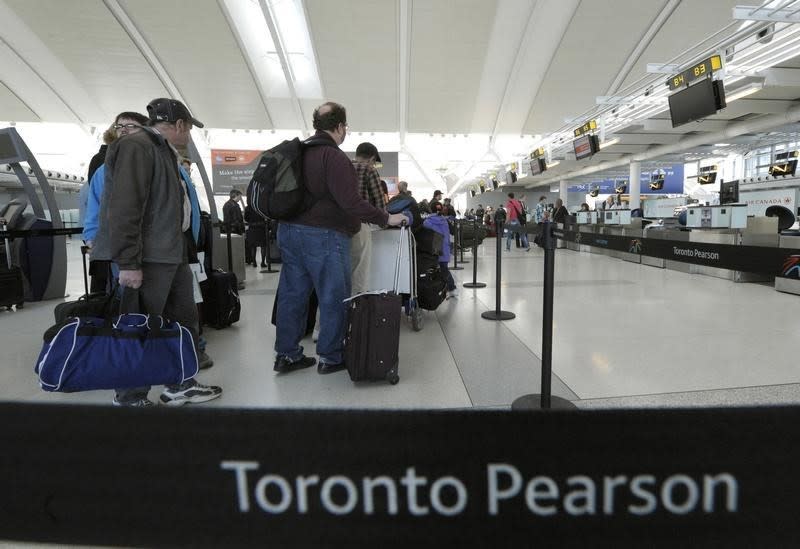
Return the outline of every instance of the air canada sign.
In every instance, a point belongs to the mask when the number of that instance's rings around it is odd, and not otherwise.
[[[776,189],[774,190],[748,192],[743,190],[740,194],[740,201],[747,204],[747,215],[763,216],[769,206],[783,206],[795,213],[797,205],[796,197],[797,191],[794,189]]]

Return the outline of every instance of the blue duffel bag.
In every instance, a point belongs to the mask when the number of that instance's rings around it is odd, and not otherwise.
[[[179,384],[195,376],[198,371],[198,361],[190,329],[178,323],[166,320],[160,316],[131,313],[109,318],[75,317],[53,327],[45,335],[45,342],[35,368],[42,389],[46,391],[72,392],[105,389],[119,389],[155,385]]]

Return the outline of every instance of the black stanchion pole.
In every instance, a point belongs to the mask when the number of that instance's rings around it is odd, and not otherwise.
[[[556,237],[553,233],[556,224],[545,221],[542,225],[541,237],[538,243],[544,250],[543,316],[542,329],[541,394],[535,394],[525,395],[516,399],[512,404],[512,410],[524,410],[575,409],[576,407],[571,401],[558,397],[551,397],[552,363],[553,300],[554,288],[554,272],[556,241]]]
[[[499,321],[504,320],[509,320],[515,318],[515,314],[511,312],[501,310],[501,274],[502,252],[502,242],[504,221],[495,216],[495,225],[497,234],[496,257],[496,303],[495,310],[491,311],[486,311],[481,314],[482,318],[486,319]]]
[[[280,271],[272,269],[270,247],[271,249],[271,235],[270,220],[265,218],[266,244],[266,253],[267,265],[266,269],[261,269],[259,273],[275,273]],[[255,250],[253,251],[254,255],[255,255]]]
[[[468,288],[481,288],[486,287],[486,284],[481,282],[477,282],[477,233],[477,218],[473,222],[473,243],[472,247],[473,267],[473,279],[471,283],[469,282],[463,284],[463,287]]]
[[[464,264],[469,261],[464,259],[463,236],[463,220],[459,220],[457,228],[458,248],[460,252],[460,256],[459,259],[460,263]]]
[[[453,244],[451,252],[453,257],[453,265],[449,270],[463,270],[463,267],[458,267],[458,244],[459,246],[458,237],[458,224],[454,219],[455,227],[453,238]]]

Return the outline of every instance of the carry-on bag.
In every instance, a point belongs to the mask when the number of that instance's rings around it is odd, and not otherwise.
[[[416,257],[417,263],[417,302],[420,308],[427,310],[436,310],[441,303],[446,299],[447,291],[447,280],[439,265],[438,256],[424,253],[418,252]]]
[[[125,313],[110,318],[88,317],[77,317],[55,325],[45,333],[44,343],[35,367],[41,388],[50,392],[70,392],[106,389],[116,389],[154,385],[180,384],[196,375],[198,371],[198,361],[191,332],[187,327],[159,316],[134,313]]]
[[[394,290],[389,292],[359,294],[347,300],[348,306],[348,323],[345,340],[344,359],[351,381],[373,381],[386,380],[395,385],[399,380],[398,370],[399,364],[399,346],[402,300],[397,293],[399,282],[401,252],[403,245],[410,246],[409,228],[401,227],[395,270]]]
[[[113,311],[118,309],[118,303],[115,297],[113,297],[114,291],[111,296],[103,292],[98,292],[90,293],[89,288],[87,272],[87,258],[88,246],[81,246],[83,266],[84,294],[76,300],[60,303],[54,309],[55,323],[61,323],[69,318],[82,316],[99,317],[105,317]]]
[[[427,227],[421,227],[415,234],[417,253],[425,253],[438,256],[442,254],[443,251],[444,239],[443,235],[436,231]]]
[[[208,282],[200,286],[203,291],[203,312],[202,316],[205,323],[217,329],[222,329],[240,320],[241,306],[238,290],[238,280],[232,268],[231,234],[228,230],[227,236],[228,250],[228,272],[218,269],[207,272]]]
[[[6,261],[5,264],[0,263],[0,307],[5,307],[10,311],[14,305],[18,309],[23,307],[25,299],[23,276],[21,269],[17,265],[12,265],[11,258],[11,248],[9,240],[7,236],[4,240]],[[7,224],[1,224],[0,230],[7,231]]]

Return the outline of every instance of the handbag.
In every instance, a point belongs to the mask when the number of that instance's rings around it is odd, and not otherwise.
[[[75,317],[54,326],[45,333],[45,341],[35,367],[41,388],[50,392],[70,392],[105,389],[119,389],[144,386],[180,384],[196,375],[198,371],[197,355],[190,330],[177,322],[169,321],[160,316],[135,313],[128,313],[109,318],[91,317]]]

